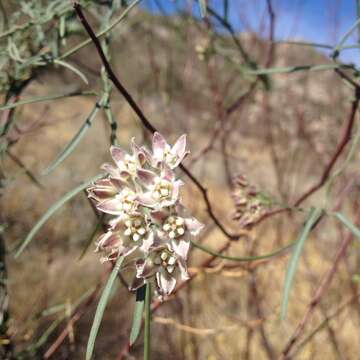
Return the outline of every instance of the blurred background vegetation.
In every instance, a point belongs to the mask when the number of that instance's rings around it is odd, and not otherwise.
[[[102,32],[101,43],[117,75],[158,130],[170,141],[187,132],[191,153],[185,163],[207,188],[213,211],[230,232],[243,234],[239,241],[230,241],[210,220],[200,192],[188,181],[184,195],[187,207],[207,225],[200,243],[217,250],[227,244],[224,255],[247,256],[268,253],[295,240],[304,220],[304,211],[313,206],[343,213],[359,226],[359,124],[356,116],[348,141],[324,185],[293,210],[294,203],[321,178],[344,134],[357,87],[358,72],[355,64],[342,64],[334,51],[328,57],[319,47],[276,41],[274,34],[277,22],[282,22],[281,1],[255,1],[252,7],[241,7],[242,1],[208,1],[208,8],[201,18],[196,1],[174,1],[176,11],[163,15],[160,6],[154,11],[155,2],[139,5],[139,1],[81,1],[89,21],[97,32]],[[65,193],[98,174],[101,163],[110,161],[109,146],[114,143],[126,148],[134,135],[138,144],[148,143],[150,137],[125,101],[113,88],[91,42],[78,46],[88,39],[68,0],[0,1],[0,87],[2,103],[0,115],[0,200],[1,283],[0,288],[1,357],[5,359],[79,359],[83,358],[101,284],[109,271],[94,251],[93,242],[101,232],[101,221],[83,191],[71,198],[37,232],[31,243],[19,257],[14,258],[15,251],[41,216]],[[215,259],[206,263],[210,255],[193,248],[189,270],[195,277],[153,313],[152,359],[278,359],[296,327],[310,308],[312,315],[287,358],[306,359],[357,359],[360,351],[359,333],[360,309],[358,284],[360,259],[359,245],[348,230],[330,217],[324,217],[306,241],[291,294],[286,319],[280,322],[279,312],[289,252],[268,260],[243,262]],[[124,353],[131,323],[135,297],[126,290],[127,272],[123,273],[106,310],[95,348],[95,359],[142,358],[142,340]],[[242,190],[234,179],[245,176],[251,188],[255,187],[261,216],[280,209],[281,213],[265,218],[260,222],[245,227],[235,201]],[[238,32],[238,22],[254,21],[253,12],[260,8],[256,29]],[[328,279],[320,296],[315,297],[324,279]],[[356,48],[358,41],[356,28],[351,35]],[[329,1],[335,9],[339,1]],[[327,46],[334,50],[338,41]]]

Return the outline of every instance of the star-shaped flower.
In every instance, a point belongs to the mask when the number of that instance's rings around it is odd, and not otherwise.
[[[184,183],[180,180],[176,180],[174,172],[166,165],[164,165],[162,170],[160,176],[151,171],[143,169],[138,169],[137,175],[141,183],[146,190],[145,192],[139,193],[137,199],[141,205],[152,208],[159,208],[171,206],[178,200],[180,187]]]
[[[156,131],[153,136],[152,143],[152,154],[145,152],[151,164],[155,167],[159,167],[161,163],[165,163],[169,168],[173,169],[179,165],[186,155],[190,154],[186,149],[186,134],[181,135],[172,147],[168,144],[161,134]]]
[[[177,203],[174,207],[167,209],[155,210],[150,213],[153,222],[158,225],[158,230],[157,230],[159,238],[170,243],[171,247],[177,255],[186,260],[190,246],[190,238],[198,235],[204,226],[203,224],[193,217],[187,215],[185,208],[181,204]]]
[[[150,248],[148,256],[136,262],[136,275],[129,289],[133,291],[140,287],[149,279],[155,276],[156,280],[156,289],[160,298],[170,295],[176,286],[177,278],[180,276],[183,281],[189,279],[189,274],[188,274],[185,260],[177,254],[174,251],[169,245],[155,245],[154,247]]]
[[[129,255],[137,249],[140,248],[143,252],[147,252],[152,245],[153,245],[154,235],[149,226],[146,218],[139,214],[127,215],[115,218],[109,222],[110,227],[107,232],[100,236],[97,242],[97,251],[105,251],[108,255],[102,260],[113,260],[120,256],[125,256]]]

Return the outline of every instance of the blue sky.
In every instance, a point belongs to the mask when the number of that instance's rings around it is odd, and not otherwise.
[[[276,16],[276,23],[275,36],[277,40],[288,40],[293,39],[335,45],[339,40],[348,30],[356,20],[356,0],[272,0]],[[229,19],[233,25],[238,31],[259,30],[264,29],[260,24],[266,24],[267,19],[266,14],[266,0],[229,0]],[[189,10],[189,4],[193,3],[191,10],[193,14],[198,15],[198,7],[195,1],[183,0],[144,0],[144,6],[151,11],[160,12],[156,3],[160,4],[169,15],[174,13],[180,7],[185,8]],[[360,66],[360,49],[342,51],[340,59],[346,62],[353,62]],[[222,10],[223,0],[208,0],[210,5],[220,13]],[[358,40],[358,34],[356,30],[348,40],[345,44],[355,44]]]

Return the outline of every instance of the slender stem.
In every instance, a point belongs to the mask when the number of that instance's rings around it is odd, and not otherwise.
[[[224,255],[209,248],[199,243],[195,242],[191,240],[191,244],[196,248],[197,248],[202,251],[217,257],[220,258],[227,260],[244,262],[251,261],[262,260],[272,258],[284,253],[288,250],[289,250],[294,246],[296,242],[293,242],[270,253],[264,255],[254,256],[246,256],[242,257],[230,256]]]
[[[95,96],[96,94],[95,92],[89,91],[75,91],[65,94],[50,95],[44,96],[37,96],[11,103],[6,104],[2,106],[0,106],[0,111],[14,108],[18,106],[23,105],[39,102],[45,101],[49,101],[66,98],[68,97],[83,96]]]
[[[124,19],[130,12],[141,0],[134,0],[123,12],[114,22],[104,29],[96,34],[95,36],[98,38],[102,37],[110,31]],[[93,40],[89,38],[69,50],[57,58],[61,60],[66,58],[83,48],[90,44]]]
[[[151,311],[151,285],[149,282],[146,284],[145,303],[145,314],[144,335],[144,360],[149,360],[150,358],[150,339]]]

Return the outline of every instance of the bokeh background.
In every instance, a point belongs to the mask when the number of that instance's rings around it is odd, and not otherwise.
[[[342,138],[354,98],[353,88],[330,65],[352,64],[343,72],[356,83],[359,48],[359,33],[356,27],[343,44],[352,48],[342,50],[335,63],[331,58],[332,50],[357,20],[357,2],[348,0],[296,1],[210,1],[210,10],[202,20],[197,1],[143,1],[103,39],[114,71],[151,121],[171,143],[186,132],[191,155],[184,162],[206,187],[214,213],[231,232],[245,234],[239,241],[233,241],[224,254],[235,256],[261,255],[295,241],[304,220],[304,213],[313,206],[342,212],[354,223],[359,220],[359,120],[356,114],[349,141],[330,174],[342,171],[298,207],[267,218],[250,228],[233,219],[236,212],[234,197],[238,190],[233,178],[243,175],[260,196],[259,206],[264,213],[290,206],[319,179]],[[99,293],[89,302],[89,294],[103,283],[109,270],[94,252],[99,220],[84,191],[68,201],[46,222],[20,257],[14,259],[14,251],[39,219],[55,201],[82,182],[98,174],[102,163],[111,161],[108,147],[114,141],[126,150],[133,135],[138,143],[149,144],[150,135],[115,88],[109,91],[111,115],[101,108],[81,139],[65,159],[48,174],[43,173],[80,129],[100,96],[68,96],[53,100],[33,102],[1,111],[1,260],[4,265],[1,288],[3,357],[25,359],[83,359]],[[278,359],[305,313],[313,307],[313,313],[288,357],[292,359],[357,359],[360,351],[359,244],[347,229],[331,217],[324,217],[306,241],[291,293],[286,319],[280,321],[279,312],[289,252],[267,260],[239,262],[217,259],[204,266],[210,255],[194,248],[190,258],[190,271],[195,277],[154,312],[152,326],[152,359]],[[1,1],[1,94],[3,105],[32,98],[90,91],[99,93],[110,83],[102,78],[101,63],[92,43],[65,58],[70,68],[49,60],[57,58],[87,38],[69,3],[58,1]],[[114,289],[96,342],[94,359],[142,359],[142,338],[128,351],[124,351],[131,326],[134,296],[120,280]],[[196,187],[179,172],[186,184],[183,190],[184,203],[207,227],[198,241],[216,251],[229,242],[208,216],[203,198]],[[83,1],[85,12],[94,29],[100,30],[120,16],[131,1]],[[318,302],[312,302],[324,278],[330,277]],[[271,73],[255,71],[266,68],[276,69]],[[129,281],[128,273],[123,272],[124,282]],[[346,248],[337,260],[345,240]],[[57,11],[62,15],[45,17]],[[312,72],[315,65],[326,65]]]

